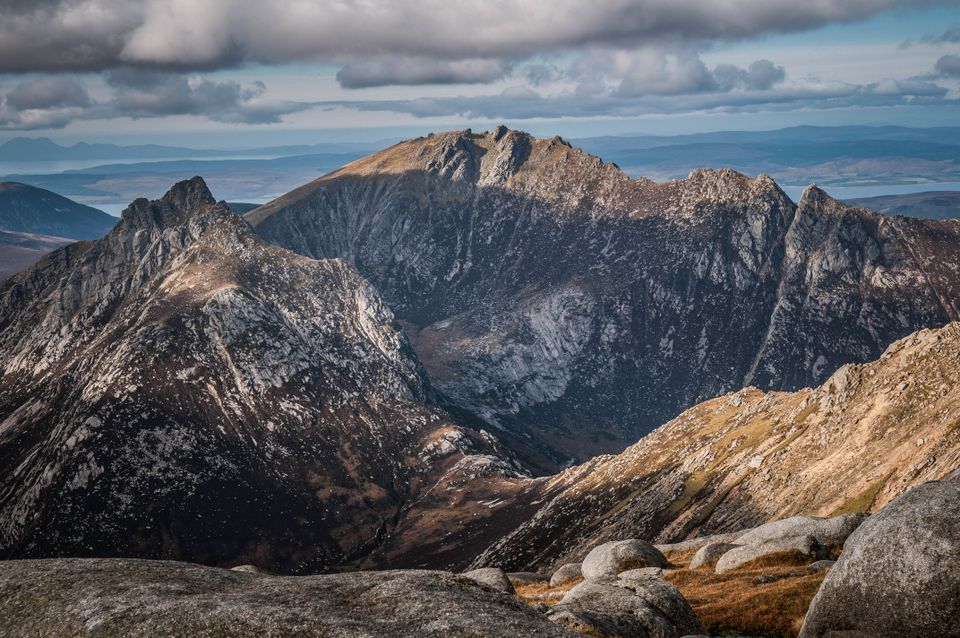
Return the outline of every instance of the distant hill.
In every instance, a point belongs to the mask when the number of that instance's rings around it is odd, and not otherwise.
[[[188,156],[209,156],[222,155],[223,151],[215,151],[153,145],[120,146],[112,144],[91,144],[83,142],[69,146],[62,146],[47,138],[27,138],[19,137],[0,144],[0,161],[21,162],[75,160],[105,160],[163,158],[176,158]]]
[[[116,218],[100,210],[78,203],[49,191],[17,182],[1,182],[0,187],[0,230],[49,235],[73,239],[96,239],[107,233],[116,223]]]
[[[852,199],[848,202],[886,215],[899,215],[937,219],[951,219],[960,218],[960,191],[929,191],[917,193]]]
[[[45,254],[74,241],[68,238],[9,231],[0,231],[0,279],[24,270],[40,259]]]

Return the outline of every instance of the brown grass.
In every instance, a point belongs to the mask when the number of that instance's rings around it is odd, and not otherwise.
[[[560,600],[560,597],[550,599],[544,598],[538,599],[537,596],[550,593],[565,593],[584,580],[583,578],[578,578],[557,587],[552,587],[546,582],[525,584],[519,583],[514,584],[516,595],[528,604],[533,605],[541,603],[551,606]]]
[[[798,635],[804,616],[826,573],[809,573],[804,569],[811,559],[798,554],[787,553],[762,558],[724,574],[715,574],[711,565],[696,570],[682,569],[668,574],[665,578],[680,590],[689,602],[707,631],[714,634],[734,633],[779,638],[794,638]],[[781,578],[770,584],[754,584],[754,578],[761,575]]]

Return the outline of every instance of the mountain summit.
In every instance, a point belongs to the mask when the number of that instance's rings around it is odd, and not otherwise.
[[[747,386],[790,390],[818,384],[844,363],[868,361],[898,337],[958,318],[960,230],[956,224],[885,218],[839,202],[813,188],[795,205],[767,175],[752,179],[728,169],[693,171],[687,179],[662,183],[627,178],[617,167],[570,146],[559,138],[541,139],[501,127],[489,132],[459,131],[412,139],[350,164],[247,214],[259,235],[308,257],[344,259],[375,285],[403,323],[417,353],[449,407],[495,429],[534,466],[547,470],[603,452],[618,450],[695,403]]]
[[[218,564],[254,563],[280,572],[314,571],[339,562],[383,533],[404,505],[468,453],[496,453],[489,439],[454,426],[442,411],[428,405],[429,385],[409,346],[374,289],[341,260],[311,260],[270,245],[254,235],[244,221],[212,198],[202,179],[179,183],[158,201],[136,200],[104,239],[67,246],[0,287],[0,557],[113,555],[179,559]]]

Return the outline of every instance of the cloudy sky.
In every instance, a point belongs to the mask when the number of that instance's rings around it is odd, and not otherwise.
[[[775,128],[788,125],[862,123],[924,126],[960,124],[960,0],[423,0],[0,0],[0,139],[27,134],[64,140],[235,142],[238,138],[257,143],[381,138],[418,131],[504,122],[542,134],[675,133],[709,130]]]

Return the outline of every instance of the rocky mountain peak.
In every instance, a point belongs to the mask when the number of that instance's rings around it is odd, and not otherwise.
[[[216,203],[216,201],[202,177],[196,176],[190,179],[178,182],[171,187],[166,194],[161,197],[160,202],[175,209],[190,210]]]
[[[121,223],[128,227],[142,228],[147,227],[167,228],[176,226],[197,215],[213,209],[217,203],[203,179],[199,175],[179,182],[173,186],[158,200],[151,201],[144,198],[136,199],[121,215]]]
[[[799,207],[822,207],[826,204],[836,201],[815,183],[813,183],[806,188],[801,195],[798,204]]]

